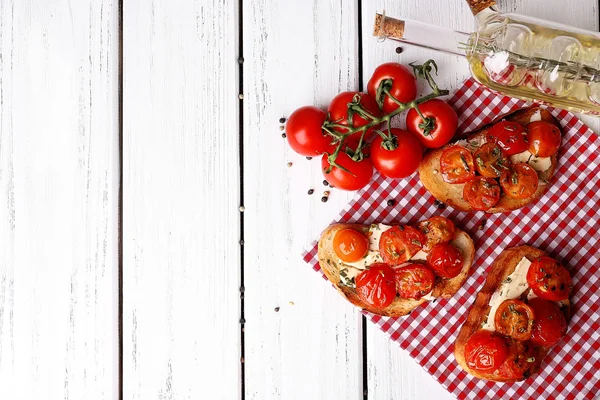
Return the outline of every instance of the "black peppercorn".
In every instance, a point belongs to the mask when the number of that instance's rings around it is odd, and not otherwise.
[[[327,180],[323,180],[323,184],[324,186],[328,186],[329,184]]]
[[[403,52],[403,48],[401,47],[397,47],[395,50],[397,54],[399,54]]]
[[[394,206],[395,204],[395,200],[391,199],[387,201],[387,205],[390,206]]]
[[[314,189],[309,189],[308,191],[308,195],[312,195],[314,193]]]
[[[279,120],[279,124],[280,123],[282,124],[286,122],[286,118],[285,117],[281,117]]]
[[[328,201],[328,197],[327,196],[323,196],[321,199],[322,202],[324,203]]]
[[[280,308],[281,307],[275,307],[274,310],[275,312],[279,312]]]
[[[308,160],[312,160],[312,157],[308,156],[305,158]]]
[[[282,133],[281,136],[282,138],[286,138],[286,133]]]

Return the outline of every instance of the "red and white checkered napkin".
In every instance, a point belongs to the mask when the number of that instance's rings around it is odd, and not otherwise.
[[[440,214],[450,218],[475,239],[476,255],[470,277],[453,298],[423,305],[404,318],[388,318],[366,313],[367,317],[389,335],[450,392],[460,399],[592,399],[600,385],[600,209],[600,138],[568,111],[550,109],[563,127],[564,137],[559,159],[559,168],[547,193],[537,203],[507,214],[486,215],[482,212],[467,213],[435,207],[434,199],[423,187],[416,176],[408,180],[391,180],[378,176],[351,201],[340,214],[337,221],[362,223],[389,222],[411,223]],[[528,244],[547,251],[553,257],[561,260],[570,271],[575,285],[572,294],[573,314],[566,337],[551,352],[545,360],[539,375],[520,383],[506,384],[484,381],[468,375],[458,365],[453,354],[453,344],[471,306],[486,277],[486,270],[503,249],[523,244]],[[527,103],[492,93],[472,80],[467,80],[450,101],[458,112],[462,131],[469,131]],[[320,273],[317,256],[317,244],[304,253],[304,260]],[[397,199],[396,207],[386,206],[387,199]]]

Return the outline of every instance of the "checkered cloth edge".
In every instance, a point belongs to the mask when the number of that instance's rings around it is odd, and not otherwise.
[[[335,222],[362,223],[382,222],[412,223],[438,214],[452,219],[458,227],[468,232],[475,241],[476,253],[471,274],[459,292],[450,299],[427,303],[401,319],[382,317],[364,312],[368,318],[395,341],[447,390],[459,399],[593,399],[600,386],[600,206],[600,163],[599,154],[600,138],[572,114],[566,111],[548,108],[563,127],[563,144],[559,154],[559,166],[548,192],[537,202],[512,213],[489,215],[482,212],[467,213],[437,206],[434,199],[424,188],[417,177],[405,180],[390,180],[377,175],[369,185],[357,193],[355,197],[342,211]],[[547,356],[538,375],[523,382],[503,384],[481,380],[468,375],[458,365],[453,354],[453,344],[471,306],[486,277],[486,270],[503,249],[524,244],[528,244],[545,250],[553,257],[563,261],[573,276],[573,314],[566,337]],[[515,109],[526,106],[525,102],[493,93],[471,79],[464,82],[449,101],[459,115],[459,130],[471,131]],[[304,260],[324,277],[319,267],[316,241],[303,255]],[[396,207],[387,206],[387,199],[396,199]]]

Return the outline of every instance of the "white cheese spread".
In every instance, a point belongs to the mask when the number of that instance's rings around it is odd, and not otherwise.
[[[471,152],[473,152],[480,148],[480,147],[488,141],[484,135],[481,135],[474,138],[472,138],[468,140],[462,139],[457,141],[456,144],[465,148]]]
[[[535,113],[531,115],[530,120],[530,122],[541,121],[542,119],[541,115],[541,111],[538,108]]]
[[[494,320],[496,312],[501,303],[506,300],[515,299],[519,297],[529,288],[526,277],[531,263],[527,258],[523,257],[517,265],[513,273],[508,276],[501,284],[499,288],[494,293],[491,298],[489,304],[491,308],[487,319],[482,326],[482,329],[491,331],[495,331],[495,325]]]
[[[537,171],[542,172],[546,171],[550,168],[552,163],[550,157],[536,157],[530,152],[527,149],[526,151],[510,156],[510,160],[513,164],[522,163],[528,163],[531,167]]]

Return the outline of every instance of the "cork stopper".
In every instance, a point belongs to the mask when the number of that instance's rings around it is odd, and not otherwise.
[[[496,6],[496,1],[494,0],[466,0],[469,5],[474,16],[475,15],[476,15],[483,10],[490,7],[495,6]]]
[[[400,39],[403,37],[405,28],[405,21],[399,20],[385,16],[385,14],[381,14],[377,13],[376,15],[373,33],[373,35],[383,39],[390,37]]]

